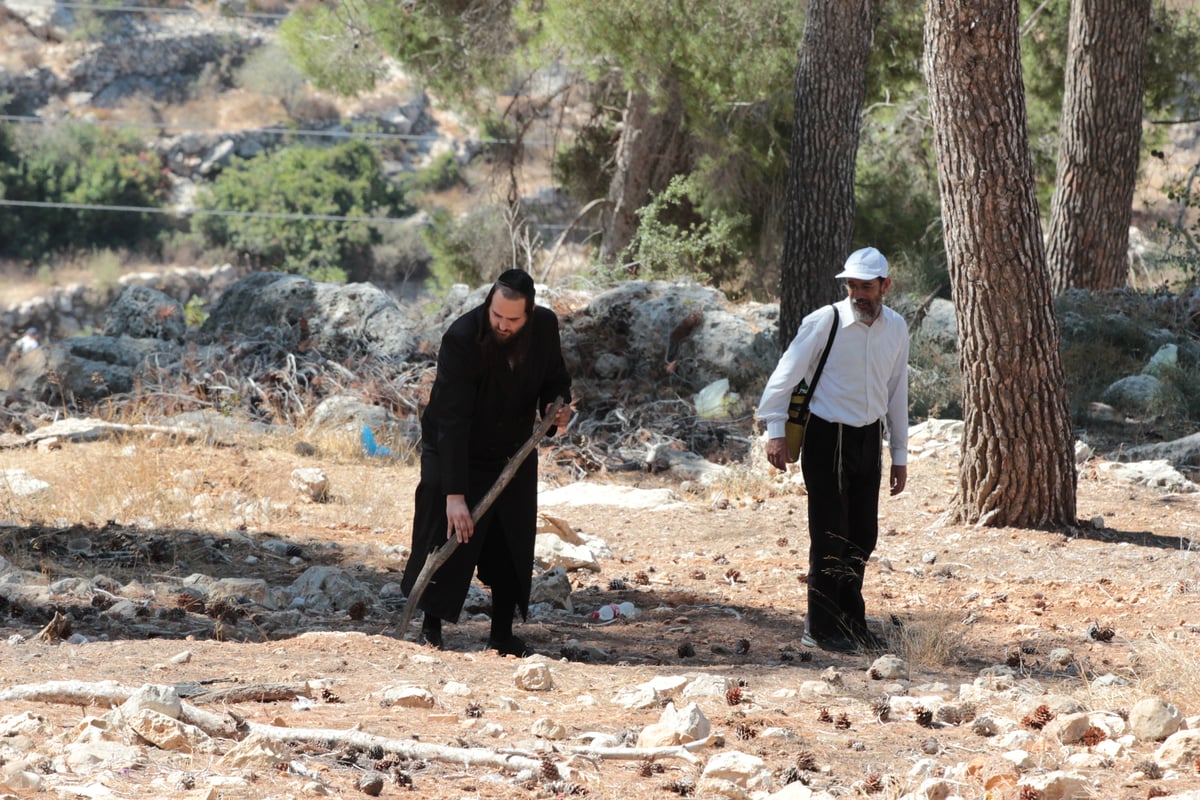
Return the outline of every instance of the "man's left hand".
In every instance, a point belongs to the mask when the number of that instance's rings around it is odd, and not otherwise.
[[[907,475],[907,467],[892,465],[890,472],[890,495],[893,496],[900,494],[904,489],[906,485]]]

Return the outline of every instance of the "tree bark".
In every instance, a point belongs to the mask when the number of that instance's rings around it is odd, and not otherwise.
[[[855,164],[861,128],[861,114],[866,92],[866,66],[872,37],[873,21],[871,0],[813,0],[809,1],[794,80],[795,111],[785,209],[784,250],[782,259],[779,340],[784,348],[791,341],[805,313],[836,299],[839,293],[834,276],[851,249],[855,211]]]
[[[1129,230],[1140,151],[1144,86],[1143,68],[1150,16],[1150,0],[1073,0],[1069,25],[1068,52],[1056,179],[1047,244],[1047,256],[1054,292],[1075,288],[1102,290],[1122,287],[1127,283]]]
[[[926,19],[924,68],[929,94],[947,255],[960,339],[960,360],[963,378],[964,435],[959,480],[958,512],[963,521],[994,526],[1053,527],[1076,525],[1076,477],[1072,432],[1060,354],[1060,340],[1040,230],[1032,162],[1028,142],[1018,35],[1018,0],[929,0]]]
[[[637,211],[655,194],[665,189],[675,175],[688,172],[692,165],[692,142],[684,127],[682,101],[677,87],[668,86],[659,91],[657,101],[647,93],[631,91],[628,95],[615,156],[615,169],[610,185],[600,256],[604,262],[612,262],[619,258],[631,240],[638,227]]]

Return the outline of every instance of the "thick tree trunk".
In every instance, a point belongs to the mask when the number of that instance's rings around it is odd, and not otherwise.
[[[925,73],[928,86],[948,262],[960,339],[960,356],[963,378],[964,436],[958,498],[961,517],[966,522],[1000,526],[1045,527],[1070,526],[1076,523],[1076,476],[1071,425],[1059,349],[1060,342],[1040,232],[1032,163],[1028,144],[1018,36],[1018,0],[928,0],[925,36]]]
[[[861,113],[866,91],[866,66],[871,42],[873,22],[871,0],[810,0],[807,11],[794,82],[795,107],[791,159],[786,197],[786,215],[781,281],[780,337],[781,347],[791,341],[805,313],[838,297],[835,273],[851,250],[856,200],[854,196],[855,163],[861,127]]]
[[[1056,181],[1047,246],[1047,259],[1055,293],[1071,288],[1108,289],[1124,286],[1128,276],[1128,237],[1141,140],[1143,97],[1143,66],[1150,14],[1150,0],[1072,0],[1069,28],[1069,40]]]
[[[606,215],[600,255],[604,262],[615,261],[630,242],[638,226],[637,210],[655,194],[665,189],[673,176],[689,171],[692,165],[691,139],[684,129],[682,104],[677,87],[665,87],[660,94],[659,107],[647,93],[630,92],[628,96],[615,157],[616,164],[608,195],[609,205]]]

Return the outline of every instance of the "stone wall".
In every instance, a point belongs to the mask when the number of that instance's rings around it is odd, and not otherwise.
[[[210,304],[240,276],[241,272],[229,264],[209,268],[178,267],[158,272],[133,273],[123,276],[116,284],[104,287],[75,284],[52,288],[42,295],[0,310],[0,337],[9,345],[29,326],[41,330],[43,343],[103,329],[108,308],[122,289],[131,284],[146,286],[158,290],[184,304],[195,296]]]

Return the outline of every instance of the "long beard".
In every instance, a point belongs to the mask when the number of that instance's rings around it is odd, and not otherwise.
[[[484,324],[486,329],[482,339],[482,348],[487,361],[496,366],[506,365],[513,369],[524,361],[528,349],[531,324],[528,322],[515,334],[506,338],[500,337],[486,318]]]

